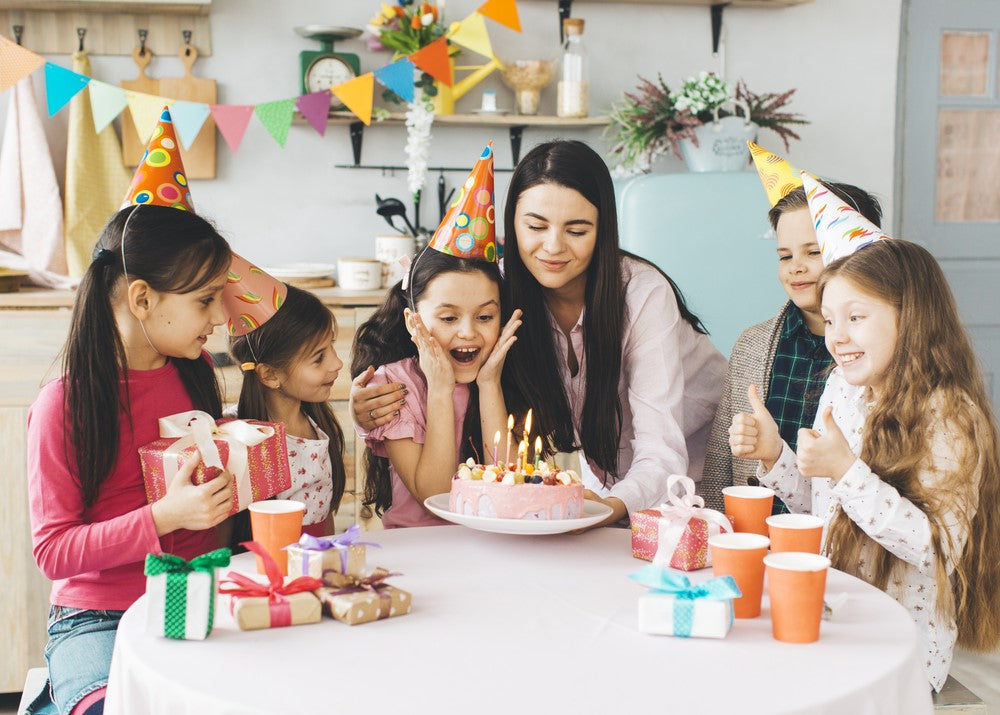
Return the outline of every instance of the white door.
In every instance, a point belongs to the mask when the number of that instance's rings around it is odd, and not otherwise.
[[[902,154],[897,181],[901,237],[924,244],[941,263],[957,299],[963,321],[970,332],[986,373],[995,409],[1000,412],[1000,95],[998,85],[998,51],[1000,44],[1000,0],[906,0],[904,7],[900,68],[901,74],[900,131]]]

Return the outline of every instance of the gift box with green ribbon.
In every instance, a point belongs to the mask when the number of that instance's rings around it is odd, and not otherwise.
[[[742,595],[732,576],[723,576],[692,584],[689,578],[655,565],[650,565],[629,576],[650,590],[639,598],[638,626],[640,631],[658,635],[670,635],[678,637],[694,637],[725,638],[732,626],[734,618],[732,600]]]
[[[204,640],[212,630],[214,622],[216,569],[229,565],[231,553],[228,548],[221,548],[187,561],[179,556],[165,553],[147,555],[145,565],[148,624],[148,630],[154,634],[177,639]]]

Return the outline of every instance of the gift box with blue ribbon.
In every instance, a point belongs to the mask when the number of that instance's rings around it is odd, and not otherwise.
[[[724,638],[732,627],[734,618],[732,599],[741,596],[740,590],[731,576],[724,576],[692,584],[689,578],[654,565],[649,565],[629,576],[634,580],[650,589],[639,598],[638,621],[639,630],[646,633],[684,637]]]

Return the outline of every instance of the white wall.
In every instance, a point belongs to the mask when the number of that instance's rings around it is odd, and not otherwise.
[[[889,227],[892,221],[897,65],[901,0],[820,0],[787,9],[726,9],[724,59],[729,80],[743,77],[756,92],[798,89],[791,107],[811,120],[786,156],[796,165],[822,175],[862,185],[883,200]],[[331,261],[338,255],[371,255],[375,236],[390,229],[374,211],[374,193],[407,199],[405,172],[383,177],[382,172],[333,168],[353,160],[346,127],[330,127],[323,138],[306,125],[294,125],[282,150],[254,117],[238,153],[234,155],[219,136],[217,179],[192,182],[193,198],[200,213],[214,219],[239,252],[266,266],[291,261]],[[219,102],[242,105],[294,96],[298,93],[298,52],[316,45],[297,36],[291,28],[308,22],[363,27],[378,7],[377,0],[213,0],[211,17],[213,56],[200,59],[195,73],[219,80]],[[653,78],[659,71],[671,86],[698,70],[718,67],[711,55],[709,8],[577,1],[572,13],[587,20],[585,39],[591,58],[591,114],[601,113],[642,75]],[[501,58],[556,57],[559,51],[556,3],[546,0],[519,0],[522,35],[488,21],[495,50]],[[507,129],[435,128],[431,165],[470,166],[488,138],[496,140],[497,166],[511,166]],[[365,133],[364,163],[403,164],[404,128],[374,126]],[[110,84],[136,76],[130,57],[93,56],[93,76]],[[59,176],[63,174],[67,111],[45,121]],[[459,102],[459,111],[478,107],[481,89],[496,88],[500,106],[511,107],[512,95],[494,75]],[[387,53],[369,53],[359,39],[338,46],[361,55],[363,72],[388,63]],[[147,70],[150,77],[181,75],[182,67],[174,56],[158,56]],[[437,224],[435,175],[430,175],[421,212],[423,224]],[[482,0],[448,0],[447,11],[451,21],[472,12]],[[555,130],[527,129],[521,154],[537,142],[559,135]],[[607,150],[599,128],[574,135]],[[781,154],[785,151],[777,136],[764,132],[759,142]],[[542,94],[542,113],[554,112],[554,85]],[[673,158],[661,161],[658,170],[681,171],[684,167]],[[497,174],[497,198],[504,196],[509,174]],[[44,107],[42,71],[35,74],[37,97]],[[57,54],[46,59],[69,67],[69,56]],[[0,128],[5,124],[7,101],[0,98]],[[445,176],[450,187],[465,177],[454,173]]]

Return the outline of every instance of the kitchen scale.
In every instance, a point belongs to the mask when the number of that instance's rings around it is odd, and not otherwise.
[[[318,41],[321,46],[321,50],[305,50],[300,53],[300,86],[302,94],[327,91],[332,87],[357,77],[360,73],[360,60],[357,54],[334,51],[334,42],[359,37],[363,31],[357,28],[312,24],[293,28],[302,37]],[[331,92],[331,109],[342,109],[343,105]]]

